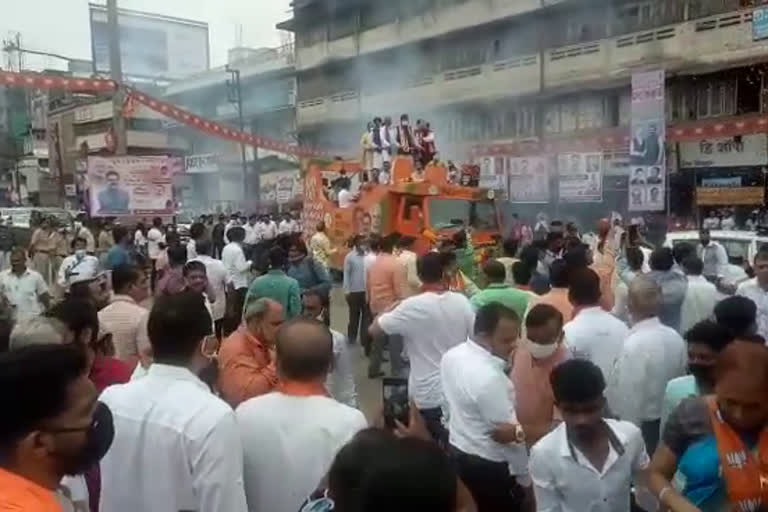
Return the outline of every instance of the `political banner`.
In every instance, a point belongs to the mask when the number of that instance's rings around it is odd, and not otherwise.
[[[559,199],[566,202],[603,202],[603,153],[566,153],[558,155]]]
[[[504,188],[504,175],[502,170],[503,164],[501,166],[496,163],[492,157],[483,157],[480,163],[479,181],[477,185],[481,188],[492,189],[500,189]],[[500,159],[503,162],[503,159]]]
[[[548,203],[550,198],[549,171],[549,158],[536,156],[533,157],[507,158],[507,165],[508,197],[510,202],[517,203]]]
[[[88,157],[88,180],[91,217],[114,216],[172,215],[175,209],[173,200],[172,181],[174,174],[178,173],[183,164],[181,159],[162,156]]]
[[[666,202],[666,188],[667,184],[665,159],[665,117],[664,92],[665,74],[663,70],[638,73],[632,75],[631,124],[629,194],[629,211],[664,211]]]

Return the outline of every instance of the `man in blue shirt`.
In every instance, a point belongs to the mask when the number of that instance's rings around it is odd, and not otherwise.
[[[133,264],[134,260],[130,250],[131,237],[127,228],[119,225],[113,228],[113,236],[116,244],[107,252],[106,258],[105,267],[110,270],[122,265]]]
[[[366,295],[366,276],[364,259],[366,254],[364,239],[361,235],[356,235],[351,242],[353,247],[351,251],[347,254],[344,261],[343,288],[349,308],[349,320],[347,332],[349,343],[355,343],[360,332],[361,342],[367,355],[370,349],[370,340],[367,333],[371,320],[371,313],[368,306]]]
[[[98,194],[99,208],[99,213],[129,213],[130,195],[126,190],[120,188],[120,175],[115,171],[108,171],[105,176],[107,183],[107,188]]]

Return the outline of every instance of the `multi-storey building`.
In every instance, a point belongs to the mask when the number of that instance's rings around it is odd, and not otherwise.
[[[423,118],[432,123],[443,159],[466,160],[473,149],[497,155],[546,154],[588,149],[603,152],[605,160],[604,204],[596,205],[594,210],[626,209],[631,79],[632,72],[665,68],[669,167],[676,171],[672,178],[671,209],[687,215],[694,210],[692,190],[711,174],[738,177],[744,186],[762,180],[766,160],[764,124],[745,122],[767,109],[763,62],[768,62],[768,43],[753,36],[753,11],[765,0],[395,0],[388,2],[353,0],[295,0],[293,18],[277,26],[296,33],[297,125],[301,142],[356,152],[366,122],[375,116],[410,114],[412,119]],[[709,159],[697,158],[698,141],[677,142],[674,127],[684,125],[689,134],[714,121],[728,121],[722,134],[735,138],[736,146],[751,156],[728,151]]]
[[[238,128],[239,118],[236,87],[230,70],[239,70],[245,130],[256,135],[287,141],[296,140],[295,115],[295,76],[293,46],[288,45],[283,47],[258,49],[236,48],[230,51],[228,68],[224,66],[172,83],[165,92],[165,99],[207,119],[224,122]],[[222,210],[243,208],[252,211],[261,187],[258,179],[273,170],[299,167],[286,161],[279,162],[271,152],[261,150],[255,151],[249,146],[246,151],[247,190],[244,189],[243,168],[240,145],[214,137],[181,125],[168,125],[171,132],[183,137],[189,144],[188,156],[199,156],[193,161],[206,161],[208,165],[188,168],[185,178],[187,183],[184,204],[194,210],[210,211],[218,207]],[[269,182],[269,178],[263,178],[264,186]]]

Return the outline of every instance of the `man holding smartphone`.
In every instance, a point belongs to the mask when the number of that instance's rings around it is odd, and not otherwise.
[[[464,295],[447,290],[443,278],[442,256],[437,253],[428,253],[417,261],[417,270],[422,284],[422,292],[404,300],[391,310],[380,314],[374,321],[370,329],[372,337],[401,335],[411,366],[408,381],[409,396],[423,417],[432,437],[441,444],[447,442],[447,434],[442,424],[443,394],[440,379],[440,363],[443,356],[449,349],[464,342],[471,333],[475,317],[472,307]]]

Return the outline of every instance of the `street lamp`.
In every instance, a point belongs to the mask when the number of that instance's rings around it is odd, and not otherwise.
[[[240,132],[245,132],[245,126],[243,112],[242,94],[240,74],[240,70],[231,68],[228,63],[225,68],[226,72],[230,73],[231,79],[226,80],[227,90],[227,96],[229,102],[237,105],[239,125]],[[248,181],[245,143],[241,141],[241,158],[243,177],[243,183],[244,203],[248,199]]]

